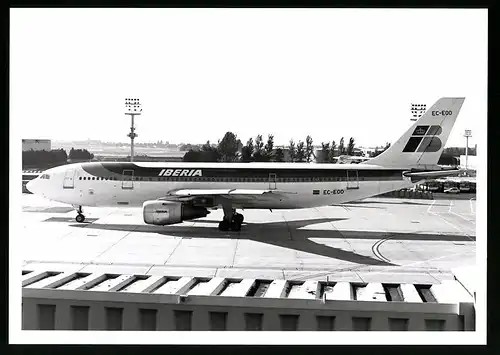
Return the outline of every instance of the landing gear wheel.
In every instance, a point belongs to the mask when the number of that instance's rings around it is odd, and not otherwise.
[[[219,229],[219,230],[223,231],[227,231],[229,230],[231,225],[230,224],[227,220],[224,219],[224,220],[220,222],[218,227]]]
[[[241,223],[239,223],[236,221],[232,221],[230,227],[232,231],[240,231],[241,229]]]
[[[85,216],[82,214],[78,214],[76,217],[76,221],[79,223],[83,223],[85,220]]]
[[[242,214],[236,213],[233,218],[234,222],[238,223],[238,225],[239,223],[241,228],[241,225],[244,219],[244,216]]]

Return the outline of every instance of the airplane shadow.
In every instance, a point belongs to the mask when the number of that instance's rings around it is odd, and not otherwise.
[[[69,217],[52,217],[45,219],[44,222],[66,222],[70,223],[75,221],[75,218]],[[94,222],[98,220],[100,218],[86,218],[84,222],[81,223],[84,224],[89,224]]]
[[[356,205],[351,207],[363,207],[357,205],[369,204],[384,204],[405,205],[409,205],[426,206],[430,205],[432,200],[423,200],[423,202],[419,203],[420,202],[405,201],[403,200],[399,202],[389,201],[354,201],[347,203],[351,205]],[[434,206],[449,206],[445,204],[438,204],[434,203]],[[343,204],[339,206],[346,205],[348,204]],[[382,208],[384,207],[380,207],[378,208]]]
[[[73,208],[63,207],[47,207],[49,208],[43,207],[31,207],[27,206],[29,207],[23,207],[23,212],[36,213],[66,213],[70,212],[74,210]]]
[[[386,210],[387,208],[388,207],[372,206],[361,206],[350,203],[345,203],[336,205],[330,205],[330,206],[334,207],[338,207],[357,208],[362,208],[377,209],[381,209]]]
[[[393,233],[362,231],[350,231],[301,229],[309,225],[345,220],[347,218],[319,218],[315,219],[285,221],[262,223],[250,223],[244,222],[240,232],[220,232],[216,226],[219,222],[214,220],[195,220],[190,222],[210,224],[214,224],[214,228],[173,225],[164,227],[142,224],[129,225],[125,224],[71,224],[72,227],[119,231],[129,231],[145,233],[151,233],[186,238],[220,238],[245,239],[285,248],[364,265],[389,266],[397,265],[369,256],[314,242],[309,238],[342,239],[346,238],[379,240],[389,238],[393,240],[451,240],[470,241],[469,237],[454,235],[440,235],[434,234],[428,235],[404,233]]]

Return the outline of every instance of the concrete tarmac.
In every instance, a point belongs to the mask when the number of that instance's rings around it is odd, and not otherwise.
[[[389,198],[372,198],[337,206],[298,210],[244,210],[245,221],[240,232],[220,232],[217,227],[222,217],[222,210],[214,211],[205,218],[164,227],[147,225],[143,222],[141,208],[84,208],[87,222],[80,224],[75,221],[76,212],[70,206],[46,200],[30,194],[22,194],[22,228],[16,243],[22,243],[23,270],[40,270],[121,273],[141,273],[165,275],[275,279],[281,278],[301,280],[328,280],[359,282],[412,283],[433,284],[453,278],[450,269],[476,265],[475,199],[433,200],[416,200]]]

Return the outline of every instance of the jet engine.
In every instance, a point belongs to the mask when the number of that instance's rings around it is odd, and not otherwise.
[[[178,223],[187,220],[199,218],[207,216],[210,212],[204,207],[195,206],[172,201],[147,201],[143,203],[143,218],[145,223],[156,225],[166,225]]]

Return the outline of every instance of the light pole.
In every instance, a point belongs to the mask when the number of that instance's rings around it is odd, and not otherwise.
[[[464,136],[466,139],[466,144],[465,157],[466,161],[465,166],[465,174],[468,175],[468,140],[470,136],[471,138],[471,130],[465,130]]]
[[[131,139],[131,154],[130,161],[133,162],[134,156],[134,139],[139,136],[135,133],[134,120],[134,116],[136,115],[140,115],[142,111],[142,108],[140,102],[139,104],[139,99],[131,99],[127,98],[126,100],[125,98],[125,104],[127,111],[124,113],[131,116],[131,128],[130,132],[127,136]]]

